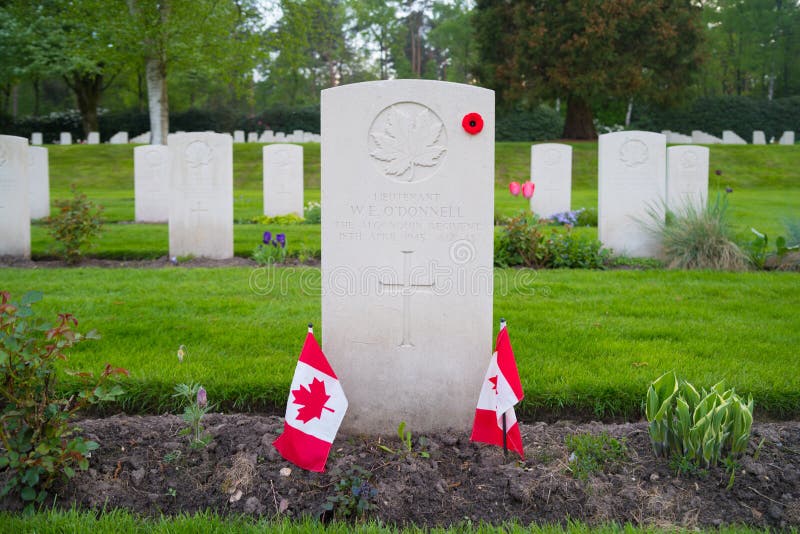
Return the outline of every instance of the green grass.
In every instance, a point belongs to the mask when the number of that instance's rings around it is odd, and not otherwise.
[[[562,415],[578,412],[598,417],[639,417],[642,398],[650,381],[672,369],[698,386],[709,386],[724,378],[741,393],[755,395],[758,414],[784,418],[800,416],[800,354],[798,350],[800,295],[794,273],[738,273],[663,271],[538,271],[497,269],[495,277],[494,318],[506,317],[526,393],[520,412],[532,417]],[[98,329],[105,339],[84,344],[71,354],[71,368],[97,371],[107,362],[131,370],[124,405],[127,410],[158,412],[172,404],[170,396],[175,383],[199,381],[208,389],[211,401],[223,401],[225,409],[282,411],[307,322],[320,323],[319,269],[312,268],[279,268],[270,291],[258,290],[270,280],[262,272],[244,268],[212,269],[77,269],[4,269],[2,287],[18,296],[31,288],[43,291],[46,299],[36,307],[47,316],[66,311],[77,315],[83,329]],[[187,346],[188,357],[179,365],[175,354],[180,343]]]
[[[394,527],[371,522],[359,525],[343,523],[324,524],[307,519],[301,520],[274,520],[235,516],[224,517],[211,512],[179,515],[174,517],[144,518],[123,510],[118,509],[99,513],[88,511],[42,511],[29,518],[0,511],[0,533],[15,533],[60,534],[66,532],[78,534],[145,534],[220,533],[225,532],[246,533],[275,532],[286,534],[322,533],[327,534],[390,534],[401,533],[416,534],[427,532],[434,534],[464,533],[487,534],[564,534],[568,532],[576,534],[635,534],[675,532],[675,529],[661,529],[654,527],[636,527],[629,524],[622,525],[612,524],[590,526],[583,523],[570,521],[565,525],[538,525],[524,526],[510,522],[495,526],[467,522],[447,528]],[[722,527],[707,531],[719,534],[753,534],[765,531],[741,527]],[[788,531],[796,534],[796,528]]]

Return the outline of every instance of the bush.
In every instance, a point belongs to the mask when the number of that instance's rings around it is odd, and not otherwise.
[[[103,208],[99,207],[87,199],[86,195],[78,193],[74,186],[72,186],[73,200],[56,200],[54,203],[58,210],[57,214],[46,219],[50,234],[55,240],[58,253],[60,257],[70,264],[79,262],[83,253],[82,250],[91,246],[94,239],[99,236],[102,225],[101,215]]]
[[[603,432],[599,435],[583,434],[565,436],[565,444],[570,453],[569,462],[569,468],[575,477],[585,481],[592,474],[603,471],[605,467],[623,460],[626,455],[625,441],[620,441]]]
[[[80,394],[66,399],[55,394],[56,374],[55,361],[67,359],[65,350],[86,340],[98,337],[93,331],[83,335],[73,330],[78,321],[69,314],[60,314],[57,325],[51,325],[33,315],[31,305],[42,298],[40,293],[30,291],[17,303],[11,302],[8,292],[1,292],[0,297],[0,396],[3,404],[0,416],[0,437],[3,443],[0,458],[0,469],[7,469],[10,475],[1,491],[0,496],[17,493],[32,511],[34,503],[43,503],[52,484],[62,476],[68,479],[74,476],[75,469],[86,470],[88,466],[87,453],[98,448],[96,443],[75,435],[80,430],[69,423],[77,412],[90,404],[114,399],[124,392],[119,386],[108,387],[106,383],[111,375],[129,373],[123,369],[114,369],[107,365],[100,377],[95,381],[91,373],[67,373],[78,378],[82,385]]]
[[[497,141],[538,141],[560,139],[563,132],[564,121],[560,114],[548,106],[541,106],[533,110],[516,109],[498,113],[496,120],[495,135]]]
[[[694,386],[685,380],[678,380],[674,373],[670,371],[650,384],[645,401],[645,408],[651,441],[655,455],[667,458],[677,456],[695,464],[709,467],[730,456],[734,458],[744,453],[748,446],[753,418],[754,403],[751,395],[746,403],[736,394],[734,389],[725,389],[724,381],[714,385],[709,392],[702,388],[699,393]]]
[[[553,231],[551,236],[546,243],[551,261],[548,267],[563,268],[602,269],[610,255],[610,250],[602,248],[602,243],[587,236],[579,236],[573,233],[570,227],[566,231],[562,232]]]
[[[748,265],[747,257],[733,239],[727,216],[727,196],[718,195],[713,205],[699,209],[690,202],[675,211],[666,211],[666,216],[661,218],[656,210],[650,210],[654,225],[650,229],[660,238],[667,267],[673,269],[708,269],[738,271],[745,270]]]
[[[321,224],[321,206],[319,202],[308,202],[304,209],[304,214],[305,220],[303,221],[307,224]]]

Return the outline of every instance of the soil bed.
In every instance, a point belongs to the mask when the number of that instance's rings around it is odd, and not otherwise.
[[[282,459],[271,445],[282,429],[282,418],[276,416],[212,414],[205,421],[214,442],[202,450],[191,450],[185,437],[177,436],[183,424],[178,416],[118,416],[80,421],[84,434],[102,445],[92,455],[89,471],[79,473],[71,483],[58,491],[60,506],[97,509],[119,507],[152,516],[210,509],[223,513],[319,517],[325,498],[336,495],[338,483],[355,464],[372,474],[371,483],[378,491],[369,515],[388,523],[428,526],[483,521],[562,522],[569,518],[595,523],[611,521],[660,526],[707,527],[733,523],[784,528],[800,525],[800,422],[755,423],[748,455],[740,459],[733,488],[728,491],[729,474],[721,467],[710,469],[705,475],[676,475],[665,460],[653,457],[645,423],[614,424],[559,422],[520,425],[527,457],[521,462],[512,454],[506,462],[499,448],[470,443],[466,435],[444,434],[427,436],[423,448],[415,438],[413,452],[387,452],[381,445],[395,451],[404,449],[398,438],[338,436],[324,474],[305,472]],[[581,481],[570,472],[565,436],[586,433],[598,435],[604,432],[626,443],[626,458]],[[5,498],[0,507],[18,510],[16,502]]]

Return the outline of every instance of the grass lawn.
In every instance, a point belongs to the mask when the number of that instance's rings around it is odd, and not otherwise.
[[[795,273],[739,273],[660,271],[541,271],[498,269],[495,276],[495,321],[506,316],[526,393],[521,410],[530,416],[581,412],[603,417],[618,415],[637,417],[648,382],[671,369],[700,386],[708,386],[724,378],[740,392],[754,394],[758,412],[778,417],[796,417],[800,412],[800,355],[798,347],[800,297]],[[43,290],[46,299],[36,306],[41,313],[54,317],[56,312],[72,312],[81,322],[81,329],[97,329],[104,339],[82,345],[72,353],[70,368],[98,371],[107,362],[131,370],[124,406],[127,410],[158,412],[170,406],[172,389],[179,382],[197,381],[207,387],[211,399],[236,410],[282,410],[308,321],[320,324],[319,270],[315,268],[281,268],[270,272],[240,268],[214,269],[4,269],[2,287],[17,296],[30,289]],[[179,365],[175,353],[180,343],[185,345],[189,356]]]

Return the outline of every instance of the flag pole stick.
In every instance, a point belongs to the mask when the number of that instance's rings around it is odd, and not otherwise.
[[[507,462],[508,456],[507,431],[506,416],[505,411],[502,415],[502,422],[503,442],[503,446],[504,458]],[[503,317],[500,320],[500,330],[506,326],[506,321]]]

